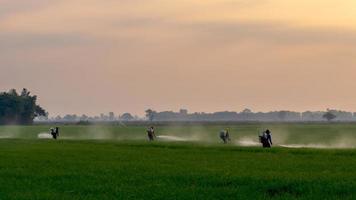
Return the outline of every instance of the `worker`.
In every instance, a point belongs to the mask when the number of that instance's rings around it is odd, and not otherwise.
[[[154,138],[156,138],[154,128],[152,125],[151,127],[147,129],[147,134],[149,141],[154,141]]]
[[[266,132],[267,141],[269,146],[270,147],[271,147],[273,143],[272,144],[272,140],[271,131],[267,129]]]
[[[55,134],[57,139],[59,136],[59,127],[56,127],[55,130]]]
[[[50,134],[52,135],[53,139],[57,139],[57,136],[55,128],[51,127],[50,130]]]
[[[223,129],[225,130],[221,130],[220,133],[220,137],[224,144],[227,144],[229,140],[230,141],[231,139],[230,138],[229,129]]]
[[[262,136],[259,136],[261,144],[262,144],[263,148],[271,148],[272,144],[272,141],[271,132],[268,128],[267,130],[263,132]]]

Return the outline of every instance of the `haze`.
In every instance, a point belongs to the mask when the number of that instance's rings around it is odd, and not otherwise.
[[[177,110],[185,107],[191,111],[202,111],[241,110],[246,107],[260,111],[288,109],[298,111],[333,108],[356,111],[356,94],[353,90],[356,86],[356,0],[214,0],[74,0],[0,0],[0,87],[2,91],[12,88],[20,89],[26,87],[39,96],[39,103],[53,115],[70,113],[91,114],[113,111],[117,113],[130,112],[141,115],[147,107],[159,110]]]

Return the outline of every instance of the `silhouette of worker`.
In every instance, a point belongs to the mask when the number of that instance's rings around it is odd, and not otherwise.
[[[155,136],[156,138],[154,128],[152,125],[148,130],[147,128],[147,134],[149,141],[154,141]]]
[[[263,132],[262,136],[259,136],[260,140],[260,141],[262,144],[263,148],[271,148],[272,144],[272,142],[271,131],[267,129],[267,130]]]
[[[223,130],[221,130],[220,133],[220,137],[224,144],[228,144],[227,143],[230,139],[229,130],[227,129]]]
[[[55,140],[58,136],[59,138],[59,127],[57,127],[55,129],[55,133],[56,137]]]
[[[50,134],[52,135],[53,139],[57,139],[57,136],[56,131],[53,127],[51,128],[50,129]]]
[[[273,143],[272,144],[272,140],[271,131],[267,129],[266,131],[267,141],[269,145],[269,147],[271,147]]]

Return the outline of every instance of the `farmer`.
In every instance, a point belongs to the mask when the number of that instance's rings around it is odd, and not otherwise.
[[[59,127],[57,127],[56,126],[55,131],[56,138],[59,137]]]
[[[220,133],[220,137],[224,144],[227,144],[228,140],[229,142],[230,140],[229,130],[227,129],[223,130],[221,130]]]
[[[271,148],[272,144],[272,139],[270,130],[267,129],[267,130],[263,132],[262,136],[259,136],[260,140],[260,141],[262,144],[263,148]]]
[[[55,128],[51,127],[53,128],[50,128],[50,134],[52,135],[53,139],[57,139],[57,136]]]
[[[272,144],[272,140],[271,131],[267,129],[266,131],[267,141],[269,145],[269,147],[271,147],[273,143]]]
[[[147,134],[149,141],[153,141],[156,136],[155,135],[154,127],[152,125],[151,127],[147,129]]]

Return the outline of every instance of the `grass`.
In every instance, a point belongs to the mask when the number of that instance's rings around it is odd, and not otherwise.
[[[0,127],[0,135],[16,132],[18,139],[0,139],[0,199],[136,199],[356,199],[356,149],[292,149],[282,148],[264,149],[256,147],[240,147],[210,142],[204,143],[147,142],[140,139],[144,127],[89,127],[95,131],[102,131],[109,136],[122,139],[121,140],[81,140],[89,137],[88,127],[74,126],[67,126],[61,127],[63,136],[77,136],[77,140],[41,140],[35,139],[39,132],[46,131],[49,127],[41,126],[32,126],[28,127]],[[304,135],[308,138],[323,138],[337,132],[339,134],[351,134],[355,128],[353,124],[347,125],[327,125],[270,125],[272,131],[288,130],[291,137],[303,138],[296,134]],[[181,127],[156,127],[163,134],[176,133],[189,134],[206,129],[207,137],[214,138],[221,127],[217,126],[202,127],[192,126],[185,129]],[[235,137],[255,136],[255,129],[263,125],[242,125],[232,127],[232,130],[239,130],[241,135]],[[134,136],[139,140],[126,140]]]
[[[356,195],[356,167],[355,150],[333,150],[289,149],[277,148],[269,150],[257,148],[249,148],[217,146],[206,146],[194,144],[170,143],[157,143],[94,141],[0,140],[0,199],[354,199]]]
[[[269,128],[272,132],[275,143],[284,144],[319,144],[330,145],[336,142],[340,143],[344,143],[348,146],[356,146],[356,124],[242,124],[238,125],[231,125],[227,126],[221,125],[197,125],[175,126],[157,126],[156,131],[158,135],[171,135],[185,137],[195,136],[201,141],[207,143],[218,143],[218,131],[229,126],[232,138],[238,140],[245,137],[252,139],[257,140],[257,135],[263,130]],[[134,140],[145,140],[146,136],[145,131],[147,127],[141,126],[60,126],[61,137],[67,139],[79,139],[83,140],[92,139],[97,139]],[[41,126],[0,126],[0,137],[6,137],[26,139],[37,139],[38,134],[44,132],[49,132],[50,125],[43,125]]]

